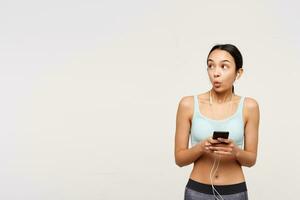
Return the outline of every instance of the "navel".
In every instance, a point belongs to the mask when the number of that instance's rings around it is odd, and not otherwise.
[[[219,175],[217,171],[214,177],[217,178],[219,177]]]

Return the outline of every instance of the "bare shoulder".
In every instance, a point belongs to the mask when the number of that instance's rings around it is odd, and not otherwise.
[[[258,100],[256,100],[253,98],[249,97],[245,97],[245,99],[244,103],[247,110],[252,111],[257,110],[259,109],[259,105],[257,101]]]
[[[193,110],[194,102],[194,96],[185,96],[181,97],[181,98],[179,102],[179,106],[184,109],[187,110]],[[196,95],[199,101],[203,101],[208,100],[208,93],[206,92],[207,93],[203,93]]]
[[[193,96],[182,96],[180,100],[178,106],[178,113],[180,113],[180,115],[183,115],[189,118],[191,118],[192,114],[193,114],[194,98]]]
[[[179,109],[182,111],[188,111],[192,109],[193,109],[194,99],[193,101],[193,96],[185,96],[181,97],[181,98],[179,102]]]
[[[253,98],[249,97],[245,97],[244,105],[245,109],[244,107],[245,113],[245,117],[246,123],[250,121],[248,120],[255,121],[259,121],[259,116],[260,114],[258,101]]]
[[[193,106],[193,96],[185,96],[181,97],[180,102],[179,100],[179,105],[186,108]]]

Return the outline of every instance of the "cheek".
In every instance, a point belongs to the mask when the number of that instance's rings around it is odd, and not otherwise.
[[[233,77],[231,76],[223,76],[223,82],[224,86],[227,85],[228,87],[232,85],[233,85],[234,81]]]
[[[210,80],[213,80],[213,73],[212,72],[208,72],[208,76]]]
[[[228,82],[229,83],[233,82],[235,79],[235,74],[231,72],[225,72],[223,75],[224,81]]]

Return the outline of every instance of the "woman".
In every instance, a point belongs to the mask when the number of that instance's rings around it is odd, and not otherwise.
[[[212,87],[208,92],[192,96],[184,96],[179,102],[176,119],[175,148],[175,160],[177,165],[181,167],[194,163],[193,168],[185,188],[184,200],[211,200],[215,199],[234,200],[244,200],[248,199],[248,193],[242,166],[252,167],[256,163],[258,140],[259,118],[259,105],[255,99],[248,97],[239,96],[234,93],[233,83],[243,75],[243,61],[242,56],[237,47],[231,44],[214,45],[209,53],[207,59],[207,71]],[[221,138],[213,139],[212,136],[214,131],[228,131],[229,135],[228,139]],[[189,141],[191,137],[191,148],[188,147]]]

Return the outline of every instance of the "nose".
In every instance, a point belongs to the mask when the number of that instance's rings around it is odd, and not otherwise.
[[[220,70],[218,69],[220,68],[215,68],[213,75],[215,77],[219,77],[221,74]]]

